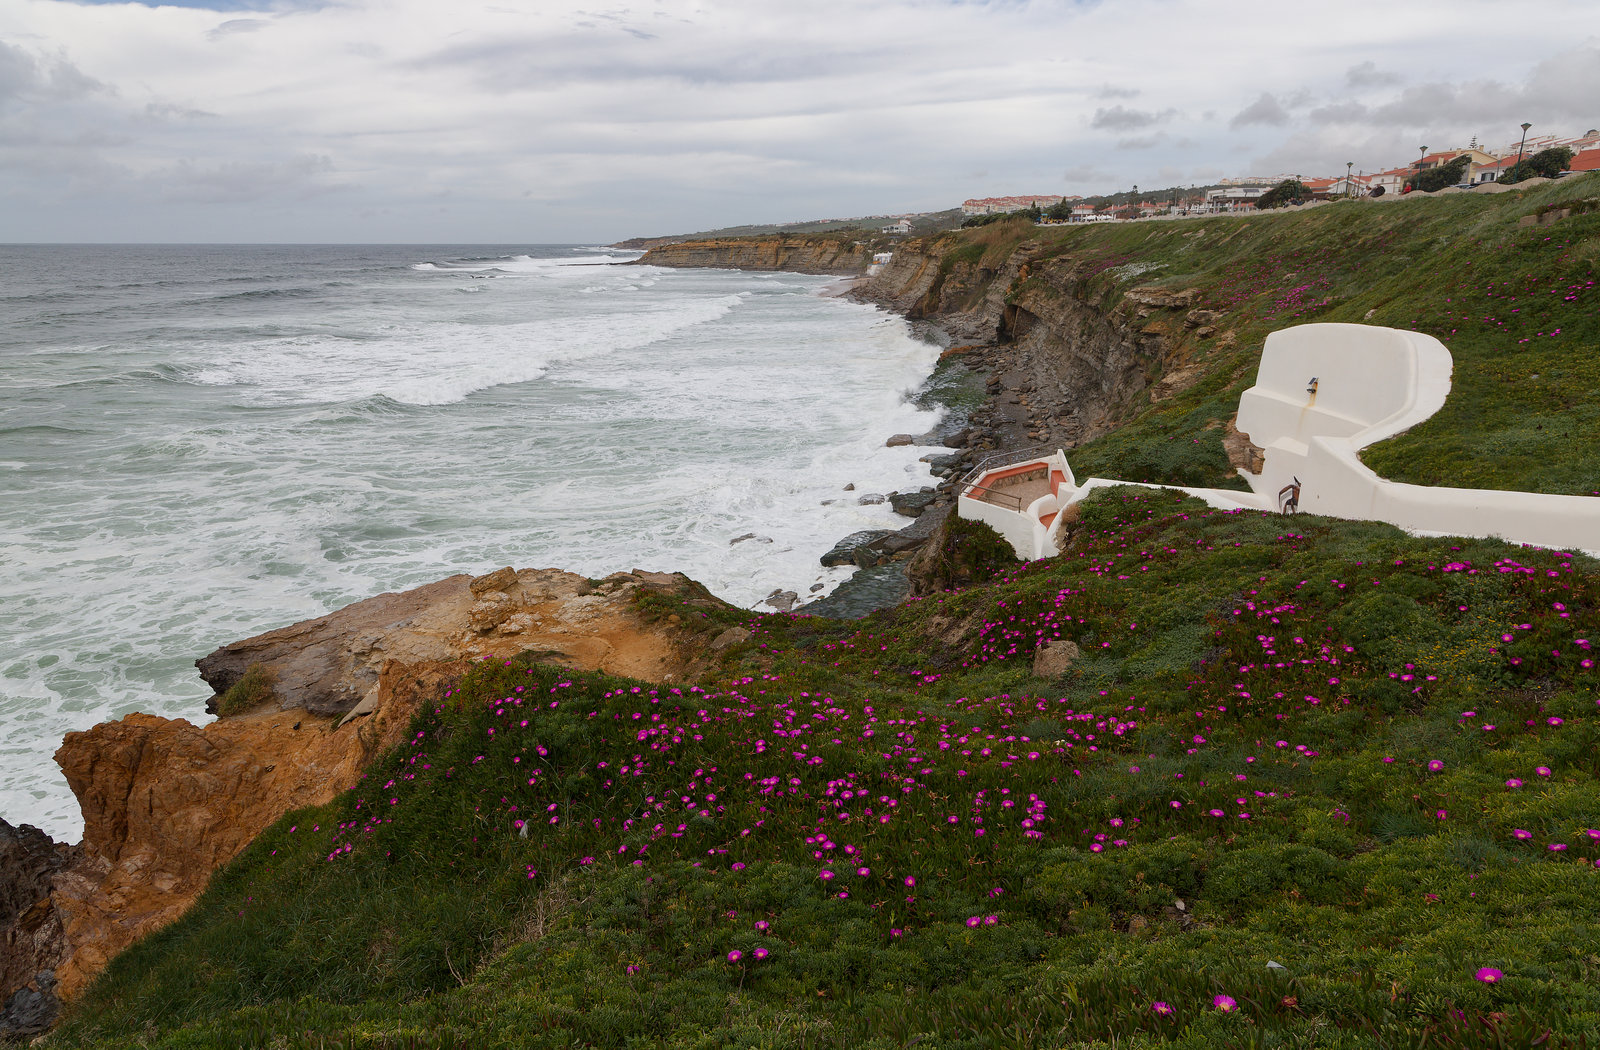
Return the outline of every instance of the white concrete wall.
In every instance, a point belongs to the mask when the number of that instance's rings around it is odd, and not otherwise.
[[[1240,471],[1253,491],[1181,489],[1221,509],[1278,510],[1277,492],[1297,478],[1302,482],[1299,510],[1328,516],[1385,521],[1417,534],[1496,537],[1519,543],[1582,551],[1600,557],[1600,498],[1409,485],[1381,479],[1358,459],[1361,448],[1405,431],[1439,411],[1449,392],[1453,360],[1440,341],[1420,333],[1355,324],[1307,324],[1273,333],[1266,341],[1256,383],[1241,396],[1237,427],[1266,451],[1261,475]],[[957,508],[962,517],[986,521],[1006,538],[1021,558],[1034,559],[1058,554],[1061,517],[1047,529],[1039,520],[1040,513],[1064,509],[1099,488],[1130,483],[1096,477],[1077,483],[1062,452],[1036,461],[1063,472],[1068,480],[1057,496],[1042,497],[1022,513],[962,496]],[[1319,380],[1314,398],[1306,389],[1312,377]]]

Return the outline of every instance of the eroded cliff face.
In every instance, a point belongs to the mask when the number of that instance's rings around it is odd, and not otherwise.
[[[1193,309],[1199,294],[1191,290],[1140,288],[1108,293],[1101,262],[1047,249],[1041,241],[1025,241],[998,258],[970,259],[957,238],[934,238],[900,244],[888,264],[876,275],[858,284],[851,295],[943,328],[952,341],[997,348],[987,356],[996,376],[994,392],[1027,408],[1029,439],[1069,447],[1104,433],[1135,410],[1180,391],[1199,374],[1193,362],[1216,334],[1211,312]]]
[[[698,648],[672,617],[654,623],[640,615],[636,601],[644,591],[705,608],[722,603],[681,574],[619,573],[597,583],[563,571],[505,569],[474,579],[463,574],[403,593],[381,595],[320,618],[227,645],[198,662],[205,680],[221,695],[257,664],[272,687],[252,708],[204,725],[138,713],[66,737],[56,757],[81,805],[86,831],[81,846],[61,846],[31,828],[0,830],[0,1036],[40,1030],[6,1021],[10,1003],[32,1020],[54,1018],[56,996],[71,1000],[122,948],[177,918],[202,893],[212,873],[288,810],[324,804],[355,783],[365,765],[401,739],[418,705],[434,698],[477,660],[535,652],[543,661],[667,682],[695,671]]]
[[[684,268],[711,268],[793,272],[824,275],[857,275],[865,273],[873,254],[870,246],[844,239],[796,235],[683,241],[650,249],[638,262],[644,264]]]

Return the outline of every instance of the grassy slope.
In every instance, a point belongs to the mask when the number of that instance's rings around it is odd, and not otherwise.
[[[190,915],[116,959],[51,1046],[835,1046],[1296,1046],[1521,1046],[1551,1028],[1555,1046],[1600,1032],[1600,748],[1593,640],[1600,643],[1600,577],[1593,562],[1486,542],[1412,538],[1381,525],[1215,512],[1170,493],[1115,489],[1087,502],[1066,555],[852,623],[729,611],[695,623],[708,636],[736,618],[755,631],[700,687],[648,685],[530,665],[487,665],[416,723],[415,736],[335,804],[287,816],[220,873]],[[1084,655],[1064,677],[1031,674],[1038,642],[1072,638]],[[968,525],[952,539],[951,558],[972,571],[994,544]],[[1499,984],[1474,979],[1480,966],[1504,971]]]
[[[1203,290],[1199,306],[1224,312],[1217,326],[1237,333],[1232,347],[1201,339],[1181,324],[1182,311],[1157,311],[1151,321],[1178,336],[1204,370],[1196,385],[1169,401],[1136,412],[1122,428],[1073,452],[1076,473],[1187,484],[1236,484],[1221,445],[1223,426],[1236,410],[1239,393],[1253,381],[1263,339],[1274,329],[1310,321],[1366,322],[1418,330],[1440,337],[1456,359],[1452,393],[1443,411],[1410,432],[1368,450],[1363,459],[1383,476],[1407,482],[1579,494],[1600,492],[1600,210],[1576,215],[1549,226],[1520,227],[1517,220],[1557,203],[1600,196],[1600,175],[1589,175],[1515,193],[1456,195],[1383,204],[1350,202],[1299,212],[1248,217],[1040,229],[1016,223],[971,231],[945,243],[950,258],[993,265],[1023,239],[1039,239],[1045,256],[1062,255],[1097,275],[1093,289],[1111,306],[1125,289],[1142,283]]]

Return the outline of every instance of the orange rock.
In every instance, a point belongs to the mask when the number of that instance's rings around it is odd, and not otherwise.
[[[204,726],[140,713],[67,735],[55,756],[84,812],[85,834],[80,861],[53,876],[49,903],[64,940],[56,976],[59,997],[71,1000],[123,948],[180,916],[203,891],[211,875],[287,811],[326,803],[356,782],[364,766],[401,739],[419,705],[436,696],[476,660],[509,657],[532,649],[545,661],[665,682],[691,670],[697,647],[684,645],[691,635],[671,620],[652,624],[639,616],[633,599],[641,589],[674,596],[705,608],[721,603],[681,574],[619,573],[597,583],[558,570],[502,570],[474,580],[460,575],[400,594],[383,595],[312,620],[227,646],[201,661],[207,681],[221,693],[255,663],[264,666],[274,684],[270,702]]]

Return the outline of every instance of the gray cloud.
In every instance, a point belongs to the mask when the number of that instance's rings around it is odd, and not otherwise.
[[[1358,89],[1391,86],[1399,83],[1401,78],[1397,75],[1379,70],[1375,62],[1369,60],[1346,69],[1345,78],[1347,86]]]
[[[267,20],[251,18],[241,18],[227,20],[206,33],[209,39],[215,40],[234,35],[258,31],[270,24]]]
[[[304,154],[277,161],[227,162],[204,168],[189,160],[181,161],[156,179],[157,184],[165,185],[170,199],[214,204],[247,202],[285,195],[305,196],[326,192],[337,188],[319,177],[334,171],[333,161],[328,156]]]
[[[1108,108],[1097,109],[1090,123],[1093,129],[1123,131],[1142,129],[1161,123],[1174,117],[1178,111],[1171,108],[1158,112],[1132,109],[1119,105]]]
[[[1368,107],[1359,102],[1341,102],[1313,109],[1308,115],[1312,122],[1318,124],[1345,124],[1365,121],[1369,114]]]
[[[1153,148],[1165,141],[1166,137],[1164,133],[1157,133],[1153,135],[1127,138],[1117,141],[1116,148],[1120,150],[1140,150]]]
[[[1130,99],[1136,97],[1141,93],[1139,89],[1118,87],[1108,84],[1095,91],[1094,97],[1107,100],[1118,99]]]
[[[110,90],[106,85],[86,75],[63,57],[37,58],[19,47],[0,41],[0,103],[21,99],[40,101],[65,101],[96,93],[106,93]]]
[[[1281,126],[1289,122],[1290,116],[1286,110],[1272,94],[1263,91],[1257,99],[1234,116],[1229,123],[1230,128],[1235,129],[1250,125],[1262,125]]]
[[[1106,171],[1092,164],[1081,164],[1067,169],[1063,174],[1063,179],[1069,183],[1106,183],[1116,181],[1119,176],[1115,173]]]

